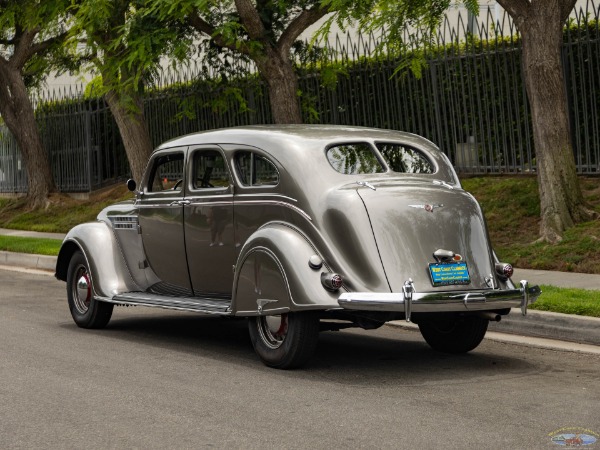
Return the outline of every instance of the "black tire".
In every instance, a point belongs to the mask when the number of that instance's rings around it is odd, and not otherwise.
[[[419,323],[419,328],[422,335],[426,342],[435,350],[447,353],[465,353],[474,349],[480,344],[484,337],[488,327],[489,321],[478,317],[456,317],[442,320],[426,321]]]
[[[67,293],[69,308],[74,321],[80,328],[96,329],[105,327],[110,320],[114,305],[109,303],[98,301],[93,297],[93,292],[92,281],[88,265],[86,259],[81,251],[76,251],[73,255],[70,261],[67,276]]]
[[[267,366],[280,369],[290,369],[297,368],[305,364],[314,354],[318,340],[319,330],[319,317],[313,312],[299,312],[297,313],[290,313],[274,316],[257,316],[249,319],[249,334],[256,353]]]

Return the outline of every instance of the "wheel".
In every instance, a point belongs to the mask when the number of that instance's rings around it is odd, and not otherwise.
[[[268,366],[281,369],[288,369],[300,367],[308,361],[315,352],[319,331],[319,317],[313,312],[300,312],[269,316],[257,316],[249,319],[249,333],[254,349],[263,362]]]
[[[77,250],[73,255],[69,264],[67,276],[67,293],[69,308],[74,321],[79,327],[86,328],[102,328],[107,325],[111,317],[113,309],[113,305],[109,303],[98,301],[93,298],[92,280],[87,262],[82,252]]]
[[[478,317],[456,317],[443,320],[425,321],[419,324],[419,328],[423,337],[432,348],[438,351],[449,353],[465,353],[471,351],[480,344],[484,337],[488,327],[489,321]]]

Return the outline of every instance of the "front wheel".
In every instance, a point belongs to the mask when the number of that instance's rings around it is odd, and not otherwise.
[[[299,312],[278,315],[250,317],[249,322],[249,333],[254,349],[263,362],[268,366],[281,369],[290,369],[302,366],[311,358],[315,351],[318,339],[319,329],[319,317],[313,312]]]
[[[471,351],[480,344],[484,337],[488,327],[489,321],[478,317],[457,317],[441,320],[424,321],[419,324],[420,332],[428,344],[435,350],[448,353],[465,353]]]
[[[113,305],[109,303],[98,301],[93,297],[93,292],[92,281],[88,265],[86,259],[81,251],[76,251],[73,255],[69,264],[67,276],[67,293],[69,308],[74,321],[79,327],[86,328],[102,328],[107,325],[111,317],[113,309]]]

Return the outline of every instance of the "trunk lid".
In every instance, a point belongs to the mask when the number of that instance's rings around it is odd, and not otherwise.
[[[417,292],[486,289],[490,288],[485,278],[493,277],[492,257],[485,224],[480,207],[473,197],[461,189],[452,189],[446,186],[424,182],[399,185],[383,185],[359,188],[357,192],[362,199],[370,219],[372,229],[390,288],[394,292],[401,292],[405,280],[412,279]],[[469,284],[434,286],[430,274],[430,263],[436,263],[433,253],[440,249],[448,250],[462,256],[462,262],[466,262],[470,280]]]

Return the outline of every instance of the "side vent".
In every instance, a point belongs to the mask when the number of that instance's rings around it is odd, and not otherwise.
[[[127,230],[137,230],[138,224],[138,218],[133,216],[110,216],[110,220],[114,229]]]

